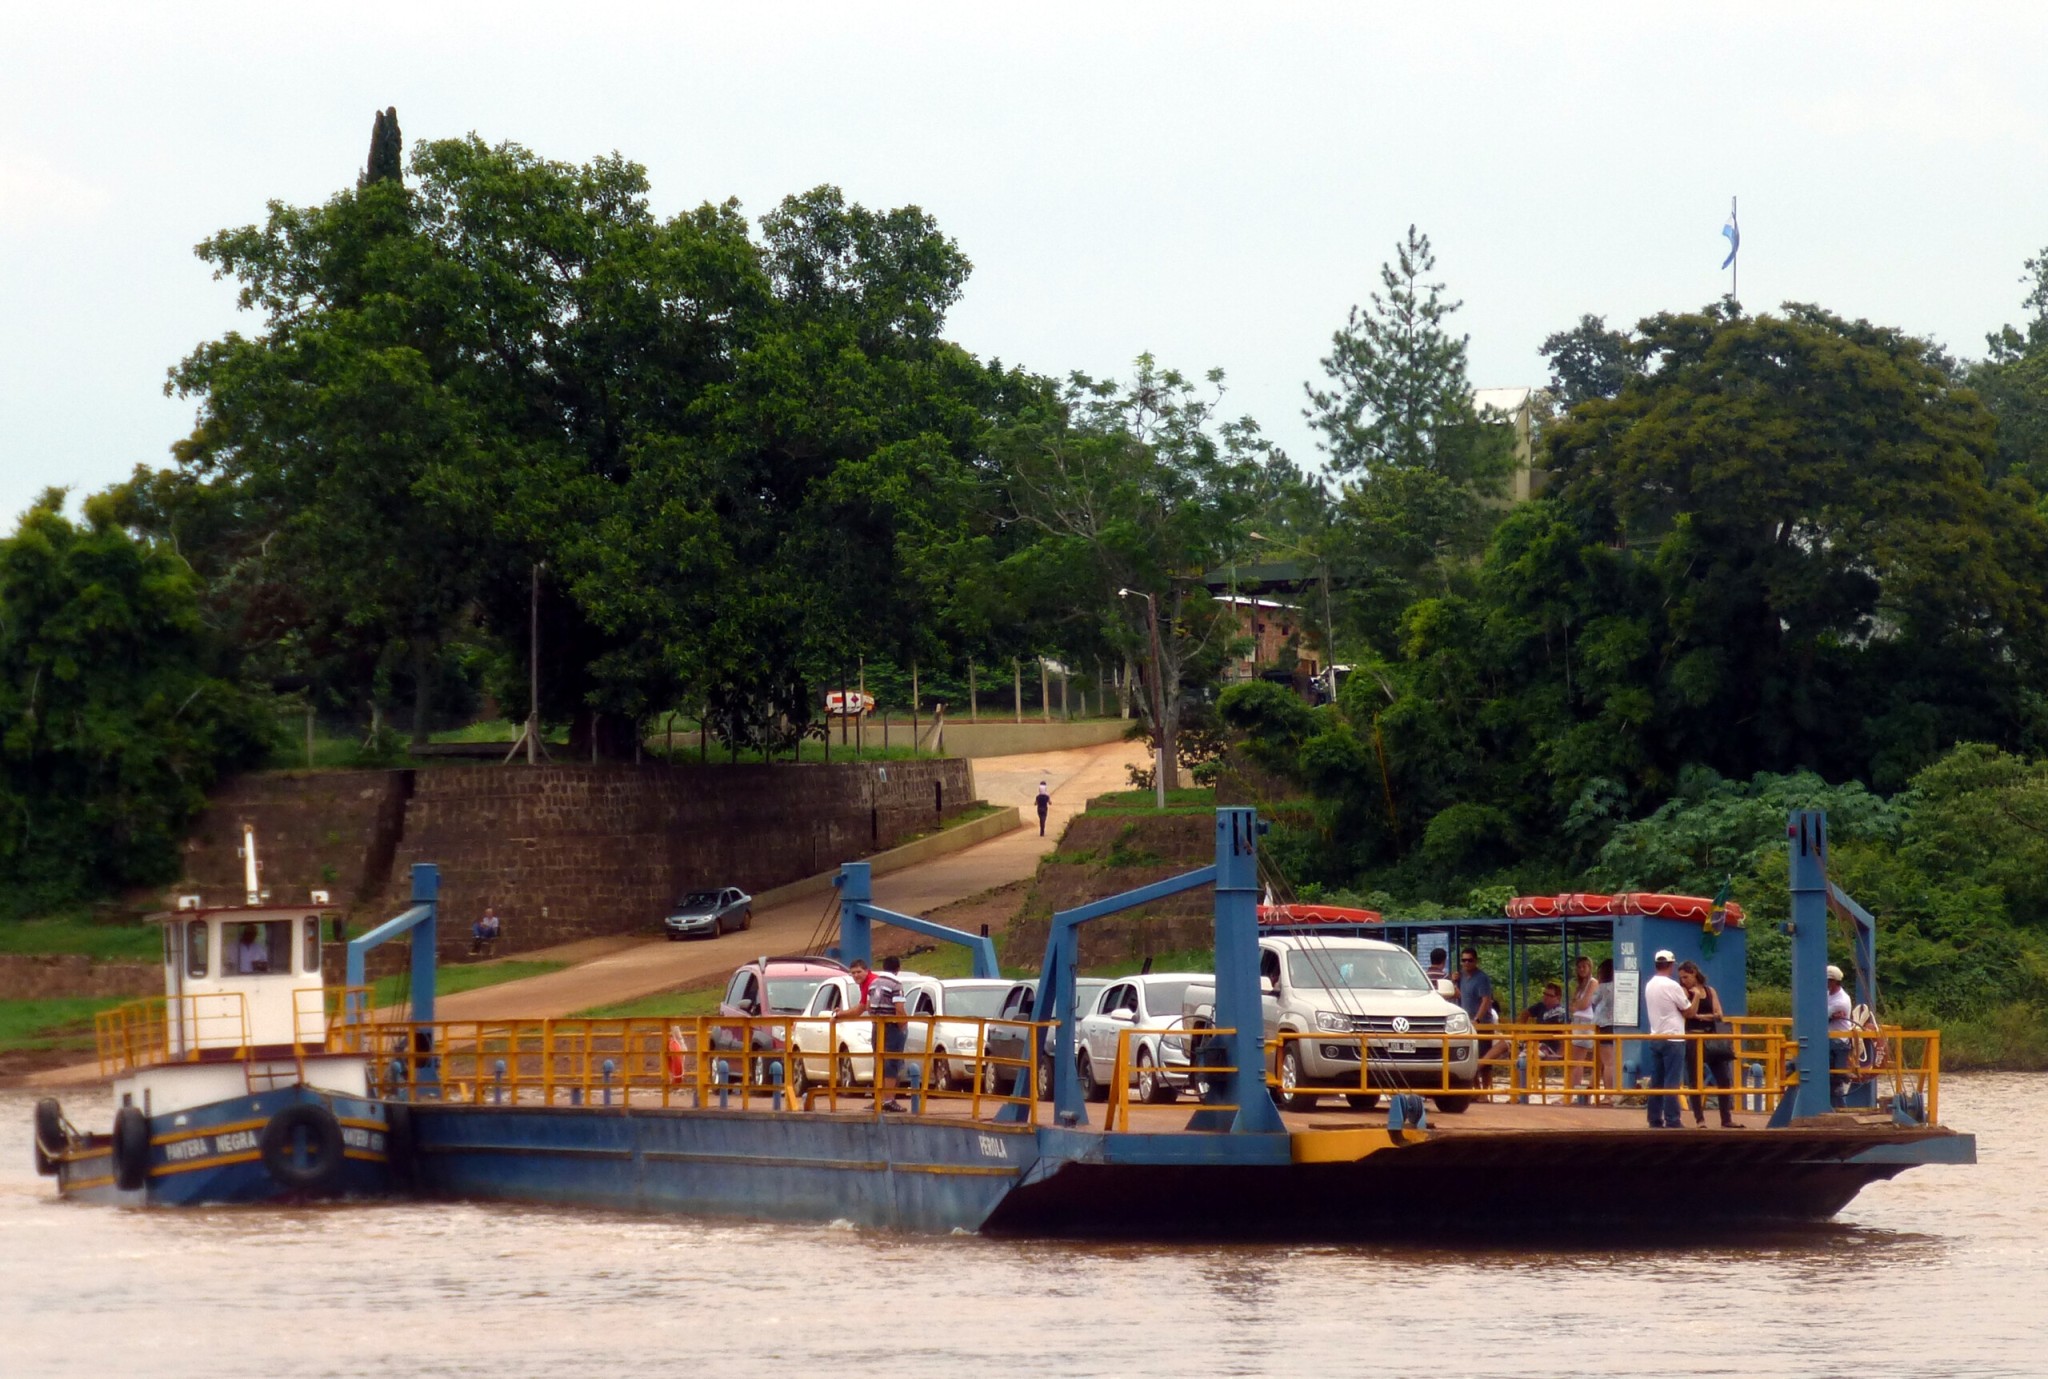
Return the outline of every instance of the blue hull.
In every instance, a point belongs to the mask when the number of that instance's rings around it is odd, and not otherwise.
[[[786,1222],[832,1222],[933,1234],[957,1230],[1032,1236],[1345,1240],[1423,1234],[1513,1235],[1531,1229],[1605,1234],[1668,1210],[1704,1231],[1827,1218],[1865,1186],[1916,1164],[1974,1161],[1974,1138],[1940,1131],[1750,1131],[1659,1139],[1634,1133],[1549,1131],[1424,1139],[1345,1161],[1303,1162],[1289,1134],[1102,1134],[916,1117],[710,1110],[439,1105],[411,1104],[413,1187],[426,1196],[600,1207]],[[1561,1211],[1554,1185],[1589,1173],[1600,1185]]]
[[[1037,1135],[1029,1128],[910,1117],[726,1111],[443,1106],[428,1103],[411,1106],[416,1143],[412,1174],[418,1191],[435,1196],[594,1206],[780,1221],[837,1222],[922,1232],[976,1229],[1037,1162]]]
[[[393,1190],[384,1116],[380,1102],[296,1086],[231,1098],[177,1113],[150,1117],[146,1180],[140,1188],[126,1192],[117,1185],[113,1135],[88,1135],[64,1153],[58,1164],[59,1192],[71,1199],[127,1205],[168,1206],[265,1203],[319,1197],[385,1195]],[[282,1111],[301,1106],[326,1108],[340,1125],[340,1160],[315,1188],[280,1180],[265,1161],[262,1146],[264,1128]],[[308,1149],[302,1141],[291,1146],[285,1167],[306,1168]]]

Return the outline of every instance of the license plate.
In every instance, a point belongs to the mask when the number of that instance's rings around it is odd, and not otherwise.
[[[1404,1040],[1387,1041],[1384,1047],[1386,1052],[1391,1055],[1411,1055],[1415,1053],[1416,1047],[1414,1041]]]

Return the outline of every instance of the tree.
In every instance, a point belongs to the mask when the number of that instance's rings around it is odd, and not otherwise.
[[[1098,638],[1140,668],[1150,691],[1154,677],[1146,601],[1146,594],[1156,603],[1159,632],[1157,684],[1163,714],[1154,712],[1150,694],[1137,696],[1138,710],[1164,748],[1168,789],[1177,781],[1184,692],[1216,675],[1236,633],[1234,619],[1209,596],[1199,577],[1234,553],[1245,518],[1260,501],[1298,481],[1290,464],[1247,419],[1220,420],[1221,372],[1207,374],[1208,396],[1185,376],[1144,355],[1127,384],[1072,374],[1061,396],[1000,433],[993,443],[1003,501],[1037,537],[1000,567],[1026,607],[1068,647],[1087,652]]]
[[[2048,489],[2048,248],[2039,255],[2025,261],[2026,273],[2020,280],[2031,288],[2022,303],[2033,314],[2020,326],[2007,325],[1987,336],[1988,357],[1968,368],[1965,376],[1998,422],[1997,449],[1990,468],[1994,476],[2013,475],[2025,478],[2037,491]]]
[[[1383,642],[1399,609],[1425,580],[1447,587],[1456,567],[1482,550],[1513,465],[1511,437],[1475,414],[1466,366],[1466,337],[1450,335],[1445,322],[1462,304],[1444,299],[1444,284],[1427,280],[1436,267],[1428,238],[1411,226],[1392,263],[1381,266],[1382,291],[1371,294],[1369,308],[1353,306],[1322,364],[1329,386],[1304,385],[1310,404],[1305,412],[1342,484],[1335,523],[1326,555],[1350,596],[1351,620],[1369,639]]]
[[[377,182],[403,182],[403,143],[394,106],[376,114],[373,123],[373,133],[365,171],[358,179],[358,187]]]
[[[1550,464],[1588,536],[1626,549],[1657,590],[1645,629],[1654,648],[1663,760],[1704,762],[1730,776],[1807,766],[1832,779],[1855,775],[1896,787],[1953,740],[1982,736],[2011,742],[2037,715],[2025,706],[2027,668],[2042,664],[2048,535],[2025,484],[1987,477],[1993,421],[1971,392],[1956,386],[1926,343],[1794,303],[1781,316],[1738,317],[1730,306],[1648,319],[1638,328],[1652,368],[1613,400],[1585,402],[1549,433]]]
[[[130,538],[100,501],[89,502],[83,527],[62,516],[63,490],[49,490],[0,545],[0,854],[8,909],[30,910],[127,886],[167,881],[176,875],[183,828],[221,774],[259,761],[268,745],[264,710],[235,683],[221,645],[209,635],[199,615],[196,580],[184,562],[162,544]]]
[[[445,267],[416,229],[417,203],[399,179],[378,175],[318,208],[273,206],[264,225],[224,231],[198,247],[200,256],[241,284],[240,305],[264,318],[258,335],[231,334],[203,345],[172,371],[169,389],[200,403],[197,427],[175,452],[190,484],[177,503],[233,507],[246,523],[232,544],[274,555],[290,571],[312,657],[351,667],[357,690],[381,713],[376,671],[396,660],[411,672],[414,741],[426,738],[435,657],[478,596],[486,532],[449,498],[449,478],[485,464],[489,440],[473,378],[475,353],[450,300]],[[380,115],[372,162],[393,156],[396,122]],[[225,492],[204,500],[191,485],[210,485]]]
[[[1550,388],[1559,406],[1567,410],[1589,399],[1612,399],[1642,370],[1631,339],[1626,333],[1607,329],[1604,318],[1587,314],[1571,329],[1548,336],[1539,348],[1551,366]]]

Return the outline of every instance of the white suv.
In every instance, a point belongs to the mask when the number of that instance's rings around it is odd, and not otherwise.
[[[1318,1086],[1346,1093],[1354,1106],[1369,1108],[1378,1101],[1378,1092],[1359,1092],[1362,1048],[1375,1088],[1441,1086],[1447,1042],[1450,1085],[1469,1088],[1477,1076],[1478,1037],[1463,1010],[1440,994],[1410,953],[1396,945],[1372,939],[1308,936],[1274,936],[1259,940],[1264,1036],[1270,1043],[1280,1034],[1355,1036],[1322,1040],[1311,1037],[1287,1039],[1278,1056],[1276,1100],[1285,1111],[1313,1108]],[[1188,1025],[1214,1025],[1214,984],[1191,986],[1184,1000]],[[1436,1097],[1439,1110],[1454,1114],[1468,1109],[1468,1096]]]

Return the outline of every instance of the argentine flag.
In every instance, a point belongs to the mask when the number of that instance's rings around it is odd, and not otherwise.
[[[1721,233],[1729,242],[1730,247],[1726,258],[1721,266],[1723,270],[1728,269],[1735,261],[1739,247],[1739,228],[1734,211],[1731,209],[1731,214]]]

